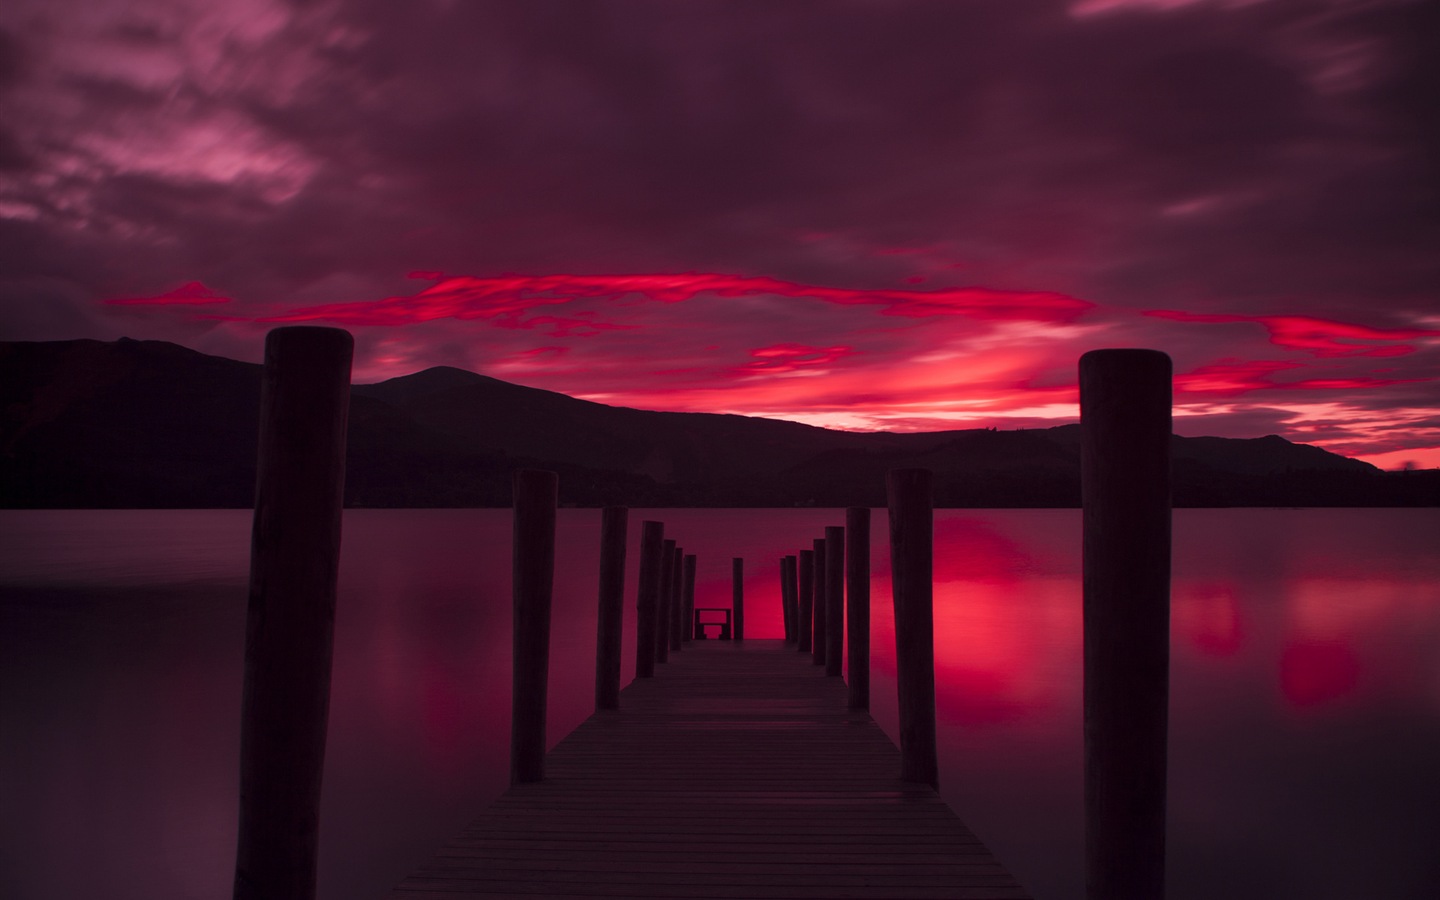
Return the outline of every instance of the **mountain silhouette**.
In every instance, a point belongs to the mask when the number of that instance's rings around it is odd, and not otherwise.
[[[658,412],[607,406],[446,366],[352,388],[346,503],[371,507],[507,506],[512,470],[536,466],[559,472],[562,503],[583,506],[884,506],[884,475],[890,468],[920,466],[934,470],[937,506],[1058,507],[1079,505],[1079,426],[1004,431],[981,429],[926,433],[864,433],[833,431],[792,422],[734,415]],[[0,506],[15,508],[245,507],[252,503],[261,368],[161,341],[0,342]],[[1254,439],[1174,437],[1174,497],[1178,506],[1440,506],[1440,472],[1383,473],[1368,464],[1272,435]]]

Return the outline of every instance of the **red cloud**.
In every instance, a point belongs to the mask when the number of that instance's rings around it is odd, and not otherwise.
[[[505,327],[529,329],[549,325],[548,335],[557,337],[580,336],[592,336],[604,331],[625,329],[629,326],[594,320],[585,314],[575,317],[565,317],[548,315],[536,316],[525,319],[507,316],[498,320],[496,324]]]
[[[259,320],[265,322],[326,321],[349,325],[395,326],[444,318],[493,319],[513,327],[530,327],[534,320],[520,319],[531,308],[589,298],[617,300],[633,296],[666,303],[682,302],[703,294],[730,297],[764,295],[813,299],[844,305],[883,305],[883,314],[913,317],[957,315],[997,321],[1030,320],[1068,323],[1092,307],[1092,303],[1057,293],[1001,290],[977,287],[924,290],[860,290],[812,286],[770,278],[704,273],[629,275],[571,275],[472,277],[412,272],[412,276],[437,282],[414,295],[308,307]],[[620,327],[607,323],[585,320],[583,327],[591,329]]]
[[[1216,363],[1202,366],[1189,373],[1176,375],[1173,380],[1175,392],[1194,393],[1207,393],[1231,396],[1277,386],[1269,377],[1277,372],[1300,367],[1298,363],[1275,361],[1251,361],[1223,360]]]
[[[922,291],[907,291],[873,292],[867,296],[884,298],[878,302],[890,303],[884,314],[914,317],[941,315],[967,315],[975,318],[995,320],[1030,320],[1061,323],[1072,321],[1092,306],[1089,302],[1052,292],[1001,291],[976,287]]]
[[[1349,357],[1353,356],[1384,357],[1405,355],[1416,351],[1414,345],[1389,343],[1381,345],[1353,343],[1357,341],[1376,342],[1393,342],[1440,335],[1440,330],[1418,329],[1377,329],[1353,324],[1302,316],[1253,316],[1230,314],[1200,314],[1169,310],[1144,311],[1144,315],[1183,322],[1218,323],[1251,322],[1262,324],[1269,332],[1271,342],[1282,347],[1310,352],[1318,357]]]
[[[511,355],[515,358],[556,358],[563,356],[569,352],[571,348],[564,346],[541,346],[517,352]]]
[[[732,370],[735,374],[749,375],[760,374],[776,374],[829,364],[857,352],[850,346],[819,348],[793,343],[784,343],[750,350],[753,361]]]
[[[103,302],[110,305],[191,305],[225,303],[231,302],[231,298],[219,295],[199,281],[192,281],[166,293],[151,297],[122,298],[110,299]]]
[[[1264,389],[1311,390],[1346,390],[1374,388],[1417,381],[1423,379],[1388,379],[1361,377],[1308,379],[1288,382],[1274,382],[1271,377],[1276,373],[1302,367],[1298,363],[1266,360],[1246,361],[1228,359],[1212,364],[1201,366],[1191,372],[1175,376],[1173,380],[1174,389],[1180,393],[1199,393],[1233,396]]]

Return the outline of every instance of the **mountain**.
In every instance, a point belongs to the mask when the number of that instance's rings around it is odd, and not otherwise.
[[[937,506],[1078,506],[1079,426],[1009,431],[984,429],[912,434],[838,432],[785,421],[729,415],[654,412],[598,404],[449,367],[440,367],[352,389],[346,500],[352,506],[508,506],[510,472],[519,467],[544,467],[560,474],[562,502],[573,505],[700,506],[883,505],[886,470],[919,465],[934,470]],[[261,366],[213,357],[165,342],[124,340],[0,344],[0,507],[245,507],[252,502]],[[1440,505],[1440,472],[1384,473],[1365,463],[1271,436],[1255,439],[1173,438],[1176,505]]]

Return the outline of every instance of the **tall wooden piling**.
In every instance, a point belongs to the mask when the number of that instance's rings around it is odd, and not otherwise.
[[[1164,894],[1169,645],[1171,368],[1169,356],[1154,350],[1126,349],[1090,351],[1079,360],[1082,476],[1086,859],[1087,896],[1094,900],[1155,900]]]
[[[660,587],[657,597],[656,657],[658,663],[668,663],[670,619],[672,608],[674,553],[677,541],[666,538],[662,544],[660,567]]]
[[[732,604],[733,626],[733,639],[738,641],[744,639],[744,559],[738,558],[732,558]]]
[[[319,809],[328,712],[342,510],[352,339],[344,330],[301,326],[273,329],[266,337],[259,432],[257,489],[253,524],[241,719],[239,831],[233,896],[238,900],[310,900],[315,894]]]
[[[800,550],[798,556],[798,584],[797,651],[808,654],[812,649],[812,626],[814,591],[814,550]]]
[[[684,616],[682,634],[682,642],[688,642],[693,640],[697,555],[688,554],[684,556],[683,589]]]
[[[642,526],[641,552],[638,577],[637,606],[636,678],[653,678],[656,656],[656,642],[661,569],[661,558],[664,540],[664,523],[656,521],[643,521]]]
[[[623,628],[623,595],[627,541],[628,509],[622,505],[603,508],[600,541],[599,606],[597,633],[595,702],[597,710],[616,709],[619,705],[622,636]]]
[[[791,592],[791,572],[790,568],[792,561],[791,556],[783,556],[780,561],[779,571],[780,585],[780,595],[785,642],[789,643],[794,640],[794,621]]]
[[[862,710],[869,708],[870,622],[870,508],[853,507],[846,510],[846,557],[845,570],[848,640],[848,708]]]
[[[538,470],[518,470],[514,477],[513,579],[512,589],[513,605],[511,769],[511,784],[542,781],[544,772],[545,737],[558,478],[556,473]]]
[[[925,469],[898,469],[889,471],[887,482],[896,642],[898,704],[903,779],[938,786],[933,630],[933,540],[932,473]]]
[[[799,594],[797,581],[798,577],[798,560],[796,555],[787,555],[785,559],[787,564],[786,569],[786,583],[788,610],[791,631],[790,636],[790,642],[798,642],[799,634]]]
[[[814,600],[812,608],[812,640],[811,644],[812,662],[817,665],[824,665],[826,660],[827,636],[828,591],[826,582],[827,566],[827,548],[825,539],[813,539],[814,567]]]
[[[785,558],[781,556],[777,572],[779,580],[779,599],[781,612],[783,639],[788,643],[790,636],[790,625],[785,597]]]
[[[845,610],[844,584],[846,536],[844,526],[826,526],[826,654],[825,658],[826,676],[841,677],[845,660],[844,640]]]
[[[671,652],[679,651],[682,647],[682,633],[685,628],[685,621],[683,617],[683,584],[684,580],[683,569],[684,549],[677,546],[673,554],[671,574],[671,590],[669,639]]]

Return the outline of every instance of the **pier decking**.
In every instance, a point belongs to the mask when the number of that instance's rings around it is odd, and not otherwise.
[[[900,781],[900,753],[867,712],[847,710],[845,684],[780,640],[689,641],[649,678],[638,679],[621,692],[619,708],[589,717],[546,756],[544,781],[515,786],[392,892],[391,900],[440,900],[479,897],[860,898],[962,898],[1010,900],[1029,896],[929,786]]]

